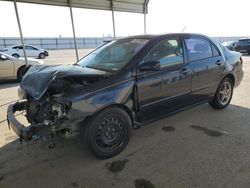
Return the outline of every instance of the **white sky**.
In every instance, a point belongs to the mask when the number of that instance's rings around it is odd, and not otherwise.
[[[149,12],[147,16],[147,33],[152,34],[175,32],[180,32],[187,25],[185,32],[189,32],[200,33],[212,36],[250,36],[249,14],[250,6],[250,0],[165,0],[150,0],[149,5]],[[72,37],[72,32],[69,8],[64,7],[44,6],[32,4],[18,3],[19,13],[22,25],[23,33],[25,37],[57,37],[60,35],[63,37]],[[77,37],[99,37],[112,35],[112,19],[110,11],[104,11],[74,8],[73,11],[75,21],[76,33]],[[139,34],[143,34],[143,15],[141,14],[119,12],[115,12],[116,32],[117,36],[125,36]],[[0,37],[19,37],[13,2],[8,2],[0,1]]]

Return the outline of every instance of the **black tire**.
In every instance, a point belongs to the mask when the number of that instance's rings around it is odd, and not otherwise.
[[[40,59],[44,59],[45,57],[45,53],[40,53],[39,56]]]
[[[12,54],[13,57],[18,58],[21,56],[17,54]]]
[[[223,109],[227,107],[230,103],[233,95],[233,82],[230,78],[226,77],[221,81],[213,98],[209,103],[213,108],[218,109]],[[225,90],[227,91],[224,91]]]
[[[80,129],[80,136],[84,146],[87,146],[90,151],[98,158],[109,158],[114,156],[118,154],[125,149],[129,141],[131,134],[132,126],[132,122],[130,117],[127,112],[120,108],[116,107],[112,107],[104,110],[90,118],[86,120],[83,124]]]
[[[25,66],[23,66],[19,68],[17,72],[17,78],[19,82],[21,82],[23,75],[24,77],[25,71]]]

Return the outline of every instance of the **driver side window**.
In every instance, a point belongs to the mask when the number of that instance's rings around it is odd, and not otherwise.
[[[170,66],[180,64],[184,62],[182,45],[181,44],[180,40],[177,38],[169,38],[171,39],[166,39],[162,40],[155,45],[149,52],[145,57],[143,62],[157,61],[160,62],[161,68],[169,67]]]

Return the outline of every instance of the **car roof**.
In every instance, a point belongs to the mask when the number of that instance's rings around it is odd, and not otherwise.
[[[29,44],[25,44],[25,46],[31,46],[37,48],[36,46]],[[11,46],[11,47],[22,46],[22,44],[19,44],[15,45]]]
[[[131,36],[123,38],[122,38],[119,40],[124,39],[150,39],[148,40],[152,39],[155,39],[163,37],[174,36],[197,36],[201,37],[210,38],[207,36],[202,34],[192,33],[165,33],[167,34],[163,34],[147,35],[139,35]]]
[[[239,41],[250,41],[250,38],[245,38],[243,39],[239,39]]]

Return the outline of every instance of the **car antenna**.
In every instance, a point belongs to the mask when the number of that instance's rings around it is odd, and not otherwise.
[[[188,26],[184,26],[181,32],[183,33],[187,27]]]

